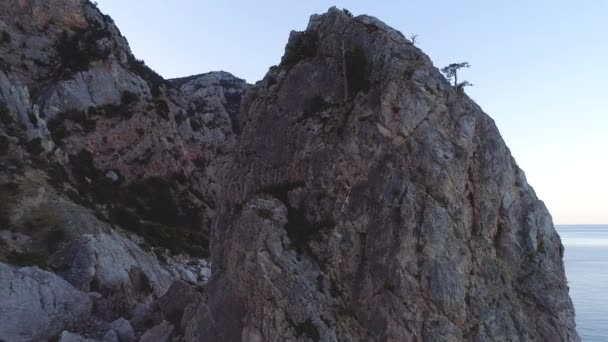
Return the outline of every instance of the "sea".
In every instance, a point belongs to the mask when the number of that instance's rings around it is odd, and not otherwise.
[[[576,312],[577,330],[583,342],[593,342],[597,341],[608,342],[608,225],[557,225],[556,228],[561,237],[565,250],[564,259],[565,269],[571,296]]]

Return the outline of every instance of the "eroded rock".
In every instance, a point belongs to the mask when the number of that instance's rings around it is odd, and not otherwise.
[[[77,290],[64,280],[54,274],[35,267],[29,267],[17,268],[0,262],[0,339],[8,341],[20,341],[47,340],[64,330],[88,319],[91,313],[91,301],[86,294]]]
[[[208,285],[208,299],[199,309],[186,330],[187,341],[239,340],[256,341],[308,340],[317,341],[356,340],[560,340],[577,341],[572,303],[569,299],[562,260],[563,248],[545,206],[537,197],[510,154],[492,120],[464,92],[450,86],[428,57],[397,31],[370,16],[351,17],[335,7],[325,14],[312,17],[305,32],[292,32],[281,65],[275,67],[247,93],[238,119],[242,124],[235,162],[221,197],[218,218],[211,240],[214,273]]]

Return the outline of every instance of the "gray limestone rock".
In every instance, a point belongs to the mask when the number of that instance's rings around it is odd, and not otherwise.
[[[312,16],[306,32],[292,32],[280,65],[272,67],[264,79],[253,86],[223,71],[166,81],[135,58],[112,20],[86,0],[0,1],[0,29],[12,38],[0,46],[0,303],[0,339],[10,341],[43,340],[61,336],[61,341],[126,340],[145,331],[141,341],[179,341],[183,331],[185,341],[285,341],[429,340],[438,341],[578,340],[562,260],[564,250],[547,210],[511,156],[494,123],[462,90],[451,87],[426,55],[397,31],[371,16],[352,17],[334,7],[325,14]]]
[[[170,342],[173,334],[174,328],[172,324],[167,321],[163,321],[158,325],[145,332],[141,337],[140,342]]]
[[[91,302],[86,294],[77,290],[64,280],[54,274],[35,267],[28,267],[18,268],[0,262],[0,340],[11,341],[21,341],[46,340],[58,334],[65,329],[88,319],[91,313]]]
[[[60,342],[99,342],[93,339],[88,339],[81,336],[77,334],[66,331],[62,331],[59,341]]]
[[[111,329],[115,332],[118,338],[119,342],[135,342],[136,340],[135,332],[129,321],[123,318],[119,318],[121,319],[116,320],[110,324]]]
[[[218,218],[211,237],[213,275],[207,287],[208,300],[201,305],[186,330],[186,341],[242,340],[248,341],[310,340],[314,341],[397,340],[477,341],[498,340],[553,340],[578,341],[562,260],[563,248],[546,209],[511,156],[494,123],[462,90],[452,88],[426,55],[397,32],[371,16],[351,17],[334,7],[322,16],[313,16],[307,31],[291,33],[282,62],[247,92],[238,118],[242,127],[234,163],[219,201]]]

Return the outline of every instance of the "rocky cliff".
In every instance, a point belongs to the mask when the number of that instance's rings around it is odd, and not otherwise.
[[[399,33],[371,16],[353,16],[335,8],[312,18],[305,32],[292,32],[280,65],[271,67],[265,78],[253,86],[223,71],[166,81],[133,56],[126,41],[112,21],[87,0],[19,1],[0,2],[0,327],[0,340],[21,341],[57,339],[64,341],[235,341],[301,341],[412,340],[445,341],[578,340],[562,262],[563,248],[546,209],[511,156],[492,120],[464,93],[450,86],[426,55]]]

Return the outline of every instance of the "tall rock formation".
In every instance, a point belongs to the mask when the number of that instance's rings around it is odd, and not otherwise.
[[[34,341],[58,338],[64,330],[96,339],[111,331],[110,323],[121,317],[130,318],[138,335],[164,319],[162,296],[171,295],[171,284],[184,280],[189,288],[202,288],[210,275],[208,239],[210,225],[215,215],[215,198],[229,166],[236,139],[232,119],[248,84],[227,73],[216,72],[171,82],[165,80],[132,55],[125,39],[108,16],[102,14],[91,2],[83,0],[24,1],[0,1],[0,284],[0,341]],[[181,333],[178,319],[170,319],[176,335]],[[195,301],[200,298],[194,295],[183,298]],[[180,314],[189,302],[182,302]],[[172,308],[170,318],[177,316]]]
[[[232,341],[356,341],[360,340],[497,341],[523,340],[578,341],[562,263],[563,249],[547,211],[517,167],[491,119],[461,91],[452,88],[422,52],[396,31],[368,15],[355,17],[334,8],[320,16],[313,16],[306,32],[292,32],[283,59],[254,87],[223,71],[166,81],[135,58],[111,19],[86,0],[17,0],[0,2],[0,340],[121,341],[141,340]]]
[[[267,76],[247,93],[239,118],[243,128],[237,147],[234,165],[219,201],[220,211],[210,240],[215,270],[208,288],[208,302],[201,306],[186,333],[187,340],[306,341],[458,341],[578,341],[562,262],[563,248],[544,204],[536,196],[510,154],[493,121],[461,91],[451,87],[427,56],[398,32],[370,16],[353,17],[333,7],[327,14],[312,17],[305,32],[292,32],[281,65],[271,68]]]

